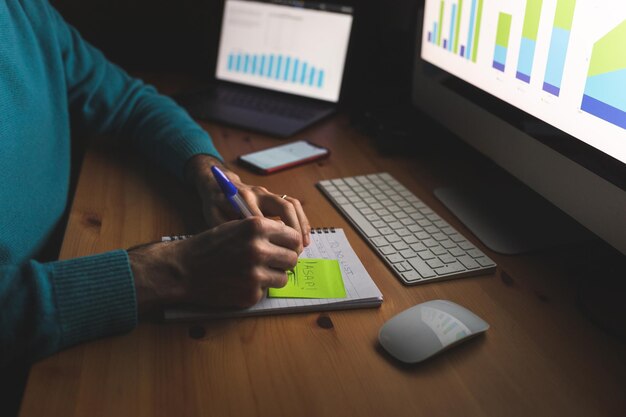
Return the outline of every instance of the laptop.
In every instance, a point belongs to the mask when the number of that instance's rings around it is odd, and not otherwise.
[[[177,101],[186,108],[193,117],[216,121],[280,137],[288,137],[333,113],[339,100],[353,19],[352,7],[326,3],[293,1],[225,0],[224,10],[215,73],[216,81],[207,90],[178,96]]]

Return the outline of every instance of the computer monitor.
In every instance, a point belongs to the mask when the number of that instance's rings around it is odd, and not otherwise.
[[[596,235],[626,255],[626,49],[626,2],[619,0],[596,1],[592,0],[427,0],[418,9],[418,17],[412,99],[415,106],[444,125],[455,134]],[[469,227],[481,238],[480,226],[476,225],[470,214]],[[442,201],[456,201],[444,193]],[[461,203],[452,211],[459,210],[464,222]]]

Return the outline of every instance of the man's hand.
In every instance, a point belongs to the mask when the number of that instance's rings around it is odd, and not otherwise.
[[[242,183],[238,175],[223,166],[220,161],[207,155],[197,155],[188,162],[186,170],[187,177],[195,186],[202,200],[204,216],[209,228],[239,217],[221,191],[210,170],[211,166],[216,165],[223,171],[238,189],[241,196],[246,202],[255,216],[278,217],[287,225],[296,230],[301,237],[301,244],[298,249],[298,253],[302,252],[303,246],[307,246],[310,242],[310,225],[301,204],[297,199],[290,197],[281,198],[279,195],[269,192],[266,188],[258,186],[252,186]]]
[[[248,307],[258,303],[268,287],[281,288],[287,283],[286,271],[296,266],[298,254],[297,250],[301,244],[301,237],[295,230],[280,223],[260,217],[229,222],[185,240],[151,244],[129,249],[129,256],[134,277],[140,314],[170,305],[184,303],[213,307]]]

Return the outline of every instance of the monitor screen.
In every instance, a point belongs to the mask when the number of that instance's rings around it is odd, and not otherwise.
[[[626,3],[622,0],[426,0],[421,38],[421,57],[426,61],[571,135],[622,163],[626,163],[626,27]]]
[[[268,1],[227,0],[225,4],[216,69],[217,79],[333,102],[338,102],[353,18],[351,8],[323,3],[292,1]]]

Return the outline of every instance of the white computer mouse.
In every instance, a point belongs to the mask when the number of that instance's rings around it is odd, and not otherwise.
[[[489,327],[488,323],[467,309],[450,301],[442,300],[433,300],[419,304],[400,313],[388,320],[381,328],[379,334],[379,341],[386,351],[399,360],[406,363],[415,363],[420,362],[475,335],[485,332]]]

